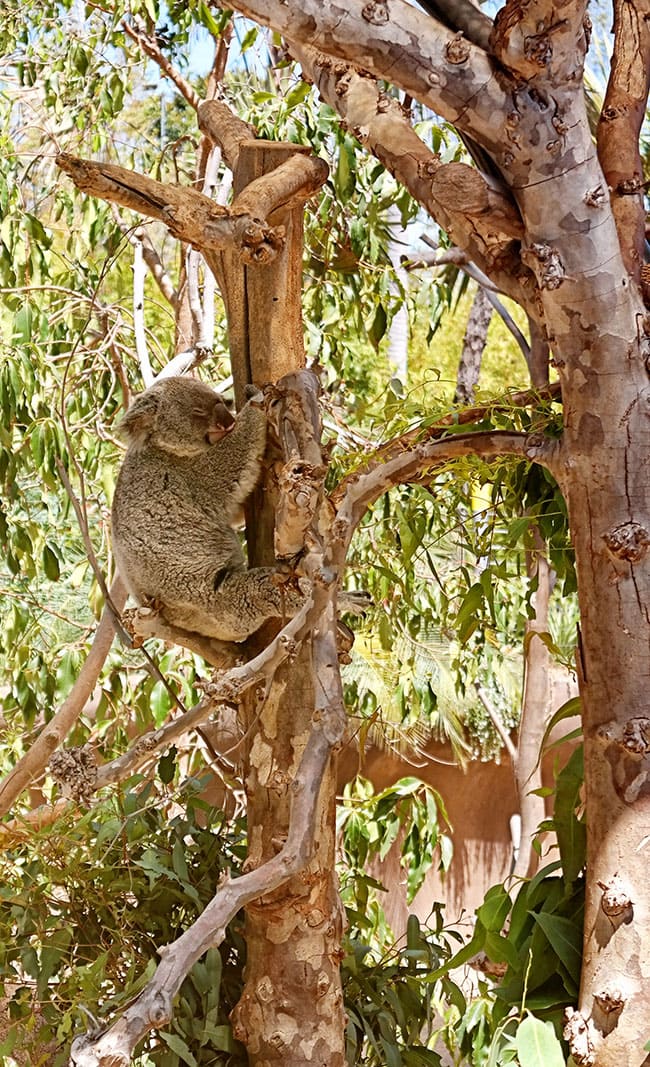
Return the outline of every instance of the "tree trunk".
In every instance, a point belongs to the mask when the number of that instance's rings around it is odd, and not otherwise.
[[[552,660],[547,647],[535,634],[548,632],[548,613],[552,573],[545,552],[545,544],[535,528],[535,553],[529,553],[528,576],[537,575],[537,589],[534,595],[534,618],[527,621],[524,657],[525,667],[521,717],[514,770],[521,820],[519,848],[513,871],[514,877],[532,877],[538,865],[538,855],[531,846],[538,827],[545,816],[544,798],[535,793],[542,785],[541,745],[549,713],[549,679]]]
[[[479,286],[473,300],[466,328],[457,374],[457,383],[455,395],[455,401],[462,404],[471,404],[474,400],[475,391],[479,379],[482,356],[487,340],[487,332],[491,320],[493,308],[483,287]]]
[[[300,876],[246,908],[247,959],[244,991],[232,1015],[234,1035],[246,1045],[252,1067],[291,1063],[295,1067],[344,1067],[344,1023],[339,954],[344,919],[335,870],[335,774],[332,766],[322,785],[315,857]],[[310,732],[315,703],[311,647],[306,645],[276,673],[270,692],[247,696],[242,708],[249,743],[246,773],[247,810],[249,833],[247,869],[256,868],[277,853],[286,836],[290,812],[291,785]],[[284,209],[273,222],[286,228],[286,245],[271,266],[242,266],[238,257],[228,255],[225,269],[229,332],[236,393],[240,399],[247,380],[261,386],[305,366],[301,310],[302,244],[302,206]],[[247,543],[250,566],[273,565],[274,486],[266,484],[247,504]],[[234,177],[235,196],[255,178],[270,171],[300,150],[296,145],[251,141],[242,146]],[[252,656],[267,645],[275,630],[269,624],[246,644]]]

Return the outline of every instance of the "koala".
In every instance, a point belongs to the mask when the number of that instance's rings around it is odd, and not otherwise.
[[[141,604],[154,601],[168,624],[226,641],[242,642],[268,619],[292,617],[304,602],[304,594],[294,586],[280,583],[275,568],[247,569],[240,541],[233,527],[237,524],[243,504],[258,482],[266,441],[266,416],[259,406],[250,400],[234,419],[221,396],[203,382],[185,377],[169,377],[156,383],[136,398],[118,428],[129,444],[117,481],[112,508],[112,535],[115,560],[132,596]]]

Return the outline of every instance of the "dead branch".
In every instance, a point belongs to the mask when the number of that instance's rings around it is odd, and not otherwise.
[[[279,499],[275,509],[274,547],[276,558],[290,560],[304,549],[307,532],[322,501],[323,484],[326,471],[320,448],[321,424],[318,402],[319,384],[317,376],[308,370],[284,376],[278,384],[268,392],[270,396],[269,417],[280,443],[285,461],[279,475]]]
[[[290,50],[301,65],[304,75],[316,84],[323,99],[339,113],[346,125],[377,157],[440,224],[456,243],[466,250],[469,257],[484,266],[502,289],[520,302],[527,302],[529,296],[522,288],[513,267],[521,268],[517,243],[523,232],[519,211],[511,196],[491,186],[477,170],[463,163],[444,164],[419,138],[398,102],[381,91],[374,79],[357,71],[348,64],[334,60],[310,47],[293,43]]]
[[[221,149],[225,161],[232,172],[236,169],[241,145],[247,141],[255,139],[256,135],[254,127],[240,119],[224,102],[216,100],[207,100],[199,106],[197,114],[199,127],[202,133]]]
[[[43,773],[52,753],[63,741],[82,712],[94,688],[113,641],[116,626],[112,607],[105,606],[90,650],[70,693],[48,724],[43,729],[37,739],[0,784],[0,815],[7,813],[18,796],[29,784]],[[111,587],[110,596],[112,602],[120,611],[126,601],[127,591],[118,576]]]
[[[322,598],[309,597],[298,614],[286,624],[276,637],[257,656],[245,663],[240,663],[223,673],[206,687],[206,699],[158,729],[138,738],[129,750],[98,770],[97,788],[122,780],[148,761],[154,754],[170,745],[172,741],[207,722],[216,704],[238,702],[246,691],[254,686],[268,687],[279,666],[289,657],[293,656],[302,642],[307,639],[315,625],[323,608]],[[184,631],[178,631],[182,642]]]
[[[270,219],[275,212],[290,204],[295,204],[307,199],[316,193],[327,179],[329,168],[324,159],[300,152],[300,146],[296,146],[296,154],[281,164],[272,171],[250,182],[242,192],[235,198],[230,209],[233,216],[252,216]]]
[[[261,218],[238,213],[233,215],[226,209],[194,189],[173,184],[165,184],[114,164],[93,162],[61,153],[56,160],[57,165],[71,177],[77,187],[88,194],[119,204],[136,212],[163,221],[172,235],[202,250],[215,251],[234,248],[245,263],[268,263],[274,259],[283,243],[284,237],[282,230],[269,225]]]

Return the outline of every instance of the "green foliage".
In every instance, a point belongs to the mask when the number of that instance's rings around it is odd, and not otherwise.
[[[344,990],[348,1020],[346,1050],[348,1064],[369,1067],[436,1067],[443,1062],[433,1047],[436,1025],[435,1014],[436,1000],[432,994],[430,974],[442,961],[450,958],[455,934],[444,930],[441,905],[435,905],[433,915],[436,924],[430,929],[422,928],[415,914],[409,917],[405,942],[378,960],[368,944],[352,936],[346,937],[343,965]],[[439,995],[444,994],[461,1015],[468,1006],[459,987],[447,978],[439,986]]]
[[[173,798],[136,779],[122,795],[106,801],[75,823],[63,820],[36,835],[29,843],[18,843],[1,855],[0,928],[1,934],[0,977],[9,996],[10,1028],[4,1040],[13,1039],[38,1062],[39,1048],[57,1048],[52,1067],[67,1063],[67,1043],[86,1022],[79,1005],[96,1015],[120,1010],[142,988],[155,969],[157,946],[175,939],[200,913],[212,897],[220,876],[240,869],[246,846],[240,823],[230,824],[200,798],[198,781],[186,782],[182,810]],[[241,1050],[233,1038],[227,1016],[240,994],[244,946],[239,919],[234,921],[220,949],[212,949],[195,965],[183,983],[170,1029],[146,1040],[141,1051],[149,1064],[172,1067],[184,1062],[209,1065],[245,1063]],[[189,1047],[194,1060],[182,1059]]]
[[[576,750],[565,767],[556,776],[554,820],[540,829],[555,829],[563,843],[560,847],[561,858],[541,868],[533,878],[516,887],[516,895],[501,884],[489,890],[482,905],[477,910],[473,936],[452,958],[439,965],[430,976],[432,982],[440,979],[454,969],[481,955],[504,973],[492,992],[484,983],[481,994],[456,1026],[453,1015],[447,1026],[447,1042],[477,1067],[520,1062],[520,1067],[565,1063],[561,1040],[564,1009],[576,1001],[580,975],[583,930],[585,849],[584,822],[580,797],[581,750]]]
[[[414,777],[404,778],[377,794],[369,781],[358,776],[344,788],[343,802],[339,809],[338,821],[346,862],[347,879],[353,880],[373,857],[383,861],[392,847],[399,841],[401,864],[407,873],[407,902],[412,902],[437,854],[437,865],[442,872],[448,869],[452,853],[451,839],[444,829],[448,821],[443,799],[436,790]],[[363,926],[369,903],[364,876],[359,885],[350,882],[353,889],[352,900],[343,893],[344,901],[362,912],[354,916],[357,923]]]

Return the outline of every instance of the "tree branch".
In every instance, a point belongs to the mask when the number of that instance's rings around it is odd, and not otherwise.
[[[496,68],[483,50],[435,21],[428,15],[404,0],[347,0],[345,4],[335,3],[322,4],[321,0],[304,0],[299,4],[289,4],[284,0],[236,0],[235,8],[260,24],[270,26],[294,44],[299,41],[336,58],[344,60],[398,86],[473,137],[487,149],[496,152],[502,149],[504,125],[508,109],[508,97],[497,76]]]
[[[201,99],[192,86],[186,81],[169,60],[165,57],[153,36],[146,34],[139,24],[132,25],[124,20],[121,25],[126,34],[134,40],[142,51],[157,64],[165,76],[170,79],[187,102],[194,110],[198,109]]]
[[[222,884],[199,918],[172,944],[159,948],[160,962],[155,973],[143,991],[108,1029],[79,1036],[72,1043],[70,1064],[78,1067],[126,1067],[137,1043],[148,1031],[162,1027],[171,1017],[174,997],[190,969],[209,947],[217,945],[223,940],[228,922],[249,902],[274,890],[304,869],[312,854],[320,788],[333,748],[342,740],[346,720],[340,692],[333,683],[332,654],[331,622],[334,617],[335,584],[325,580],[315,583],[312,605],[301,612],[303,625],[309,630],[314,624],[314,618],[326,614],[331,623],[318,646],[318,661],[323,673],[317,697],[312,730],[291,788],[292,800],[290,823],[286,842],[278,854],[258,868]],[[247,670],[269,650],[265,650],[259,657],[237,670]]]
[[[598,155],[608,187],[625,267],[638,282],[644,261],[645,239],[644,170],[639,147],[639,136],[645,116],[650,84],[650,21],[647,0],[614,0],[614,44],[610,76],[597,130]],[[650,296],[650,285],[645,295]]]
[[[526,4],[518,0],[507,0],[496,16],[490,41],[493,54],[506,69],[529,81],[543,74],[551,78],[554,84],[570,82],[576,83],[581,74],[588,44],[586,21],[586,0],[572,0],[559,8],[553,0],[534,0]]]
[[[6,814],[22,791],[36,778],[42,774],[52,754],[65,738],[79,717],[91,694],[112,644],[116,626],[112,607],[106,605],[103,611],[88,655],[68,696],[50,721],[43,729],[33,744],[0,784],[0,815]],[[126,601],[127,593],[121,579],[117,578],[111,587],[110,598],[113,605],[120,611]]]
[[[254,127],[240,119],[224,102],[216,100],[207,100],[199,106],[197,114],[199,127],[202,133],[221,149],[225,161],[232,172],[236,169],[241,145],[250,140],[254,140],[256,136]]]
[[[430,15],[456,31],[461,31],[466,38],[484,50],[489,52],[490,37],[493,27],[493,21],[470,0],[420,0],[421,5]]]
[[[117,226],[134,248],[137,242],[141,244],[143,258],[163,297],[167,300],[171,307],[175,307],[177,296],[173,282],[169,273],[165,268],[144,226],[130,227],[122,218],[115,204],[111,204],[111,213]]]
[[[521,303],[527,299],[516,275],[522,271],[518,243],[523,234],[522,222],[516,205],[510,195],[492,187],[476,169],[462,163],[444,164],[418,137],[397,101],[380,91],[374,79],[361,74],[348,64],[338,61],[302,44],[291,44],[291,52],[301,65],[304,76],[315,83],[323,99],[339,113],[347,126],[376,156],[441,225],[454,241],[489,270],[502,288]]]
[[[363,470],[351,473],[338,486],[332,499],[339,503],[335,522],[336,538],[339,544],[334,557],[338,560],[342,549],[344,559],[351,536],[368,507],[389,489],[398,484],[419,481],[453,460],[466,456],[497,459],[507,455],[513,455],[553,468],[558,443],[539,434],[526,434],[507,431],[491,431],[456,435],[416,446],[382,462],[373,456]]]
[[[243,262],[266,263],[274,259],[283,241],[283,232],[267,224],[257,216],[231,213],[194,189],[160,182],[114,164],[93,162],[61,153],[56,160],[57,165],[71,177],[77,187],[88,194],[119,204],[134,211],[163,221],[172,235],[203,250],[216,251],[235,247]]]
[[[496,294],[498,290],[496,285],[474,264],[470,261],[467,253],[458,248],[449,248],[422,255],[418,260],[409,261],[406,265],[407,270],[412,270],[422,266],[442,266],[450,263],[459,267],[482,288],[490,304],[498,313],[516,341],[528,366],[530,367],[531,349],[526,339],[507,309]]]

